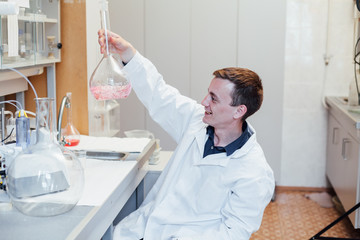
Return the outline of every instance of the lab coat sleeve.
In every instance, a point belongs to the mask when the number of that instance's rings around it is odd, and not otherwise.
[[[229,239],[233,240],[238,239],[249,239],[252,233],[258,230],[260,226],[264,210],[270,201],[274,190],[274,186],[272,177],[265,176],[246,180],[248,181],[243,181],[239,180],[238,184],[234,187],[229,195],[228,201],[222,210],[222,214],[224,218],[223,227],[223,231],[226,231],[220,235],[226,236],[227,234]]]
[[[134,240],[134,239],[138,240],[142,238],[144,234],[146,222],[147,220],[148,211],[150,206],[146,205],[147,206],[143,206],[139,209],[131,213],[131,214],[121,221],[121,224],[116,225],[114,231],[113,236],[113,240]]]
[[[152,63],[137,52],[131,61],[124,67],[124,71],[132,86],[136,94],[139,99],[147,109],[152,119],[158,123],[176,142],[179,142],[191,121],[194,119],[198,120],[200,118],[194,118],[194,114],[203,114],[203,107],[195,101],[187,97],[180,94],[178,90],[166,84],[161,74],[160,74]]]
[[[191,122],[195,114],[199,114],[203,113],[203,108],[193,100],[180,94],[178,90],[166,84],[162,76],[151,62],[142,56],[137,52],[131,61],[127,63],[123,70],[127,78],[131,83],[133,89],[139,99],[148,110],[151,117],[158,123],[178,142]],[[115,228],[114,235],[114,239],[125,240],[130,240],[139,239],[143,237],[148,216],[152,206],[150,202],[149,204],[142,204],[141,207],[122,220]],[[148,195],[147,200],[150,200]]]

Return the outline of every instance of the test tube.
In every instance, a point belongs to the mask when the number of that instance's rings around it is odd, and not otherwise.
[[[0,113],[1,119],[1,143],[5,138],[5,109],[3,108],[1,108],[1,115]]]

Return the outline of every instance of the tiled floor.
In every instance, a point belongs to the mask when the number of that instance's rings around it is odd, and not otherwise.
[[[283,191],[276,194],[276,200],[268,205],[265,211],[261,227],[257,232],[253,234],[250,240],[304,240],[309,239],[340,216],[339,212],[334,208],[323,208],[317,203],[304,197],[304,195],[309,192],[295,191]],[[354,230],[349,219],[345,218],[322,235],[324,237],[360,239],[360,230]]]

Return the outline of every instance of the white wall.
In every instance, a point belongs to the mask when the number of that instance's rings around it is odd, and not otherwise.
[[[262,1],[244,0],[240,0],[239,11],[238,63],[238,65],[250,68],[259,74],[263,81],[264,95],[263,105],[259,111],[248,119],[254,126],[257,131],[258,140],[263,148],[267,159],[275,174],[276,184],[281,184],[281,162],[283,111],[282,107],[283,99],[284,69],[285,33],[286,9],[286,2],[282,0]]]
[[[327,186],[327,181],[325,176],[327,124],[327,112],[321,101],[325,95],[347,96],[349,83],[353,78],[353,66],[352,62],[353,48],[353,0],[287,0],[286,40],[285,65],[284,99],[283,108],[284,113],[283,124],[281,172],[281,180],[280,185],[293,186],[322,187]],[[329,64],[325,65],[324,57],[329,57]]]
[[[87,76],[89,81],[91,75],[102,57],[97,39],[97,32],[100,28],[100,16],[99,5],[98,1],[86,0],[86,34],[87,38],[84,44],[86,43],[87,49]],[[89,112],[88,116],[89,120],[89,125],[90,129],[89,132],[91,135],[91,128],[93,125],[93,120],[94,122],[93,116],[90,112],[95,103],[95,100],[88,87],[88,106]]]
[[[110,26],[111,30],[122,36],[134,45],[139,52],[144,53],[145,45],[145,0],[133,0],[129,1],[121,0],[118,1],[114,0],[109,1]],[[120,105],[120,115],[118,120],[120,121],[120,131],[122,132],[135,129],[146,129],[146,113],[145,109],[138,99],[133,91],[127,99],[117,101]]]

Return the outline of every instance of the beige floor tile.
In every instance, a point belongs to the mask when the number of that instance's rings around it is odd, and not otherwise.
[[[303,196],[309,192],[295,191],[284,191],[276,195],[276,200],[268,205],[265,211],[261,227],[257,232],[253,234],[250,240],[304,240],[309,239],[320,231],[340,216],[340,213],[334,208],[324,208],[315,202],[306,198]],[[350,221],[346,218],[337,224],[322,235],[327,237],[350,238],[360,239],[360,229],[354,229]]]

